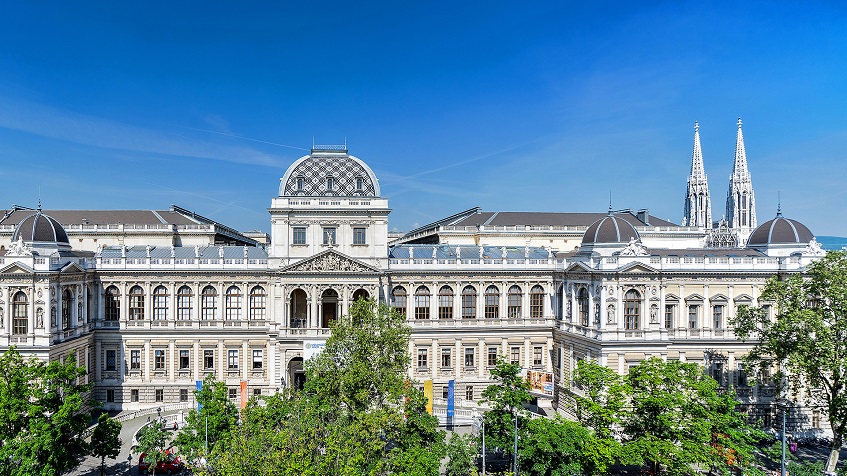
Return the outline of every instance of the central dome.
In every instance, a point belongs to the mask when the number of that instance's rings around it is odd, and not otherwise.
[[[24,218],[16,227],[12,237],[13,242],[20,240],[27,243],[50,243],[69,244],[69,240],[65,230],[60,223],[51,217],[42,213],[40,209],[35,213]]]
[[[582,245],[593,244],[602,244],[627,243],[632,239],[637,241],[641,239],[634,226],[629,221],[611,214],[597,221],[588,227],[583,236]]]
[[[315,146],[309,155],[300,158],[291,165],[281,179],[279,193],[279,197],[380,197],[380,190],[378,181],[372,170],[364,162],[348,153],[344,146]]]
[[[781,213],[778,213],[776,218],[766,222],[755,229],[748,240],[747,246],[762,246],[774,244],[807,244],[815,238],[812,233],[804,224],[792,219],[784,218]]]

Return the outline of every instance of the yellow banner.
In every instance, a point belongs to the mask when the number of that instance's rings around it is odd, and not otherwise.
[[[424,394],[427,399],[427,404],[426,409],[429,414],[433,414],[433,384],[432,380],[424,380]]]

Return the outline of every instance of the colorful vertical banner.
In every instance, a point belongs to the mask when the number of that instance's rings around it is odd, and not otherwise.
[[[450,379],[448,383],[447,413],[446,414],[448,419],[454,418],[455,408],[455,380]]]
[[[247,402],[248,398],[247,397],[247,381],[241,381],[240,384],[240,408],[242,409],[246,407]]]
[[[196,388],[196,392],[200,393],[199,392],[202,390],[202,380],[199,380],[195,381]],[[198,399],[197,404],[197,411],[200,412],[202,408],[202,404],[201,404]]]
[[[429,414],[433,414],[433,384],[432,380],[424,380],[424,395],[427,399],[427,404],[426,409]]]

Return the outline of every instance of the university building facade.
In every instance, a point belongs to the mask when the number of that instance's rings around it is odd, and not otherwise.
[[[266,395],[304,382],[303,362],[322,347],[331,326],[359,297],[379,299],[405,314],[411,327],[409,376],[418,381],[433,380],[436,402],[446,397],[447,381],[455,380],[457,405],[474,406],[489,383],[488,372],[500,354],[530,370],[553,373],[556,391],[553,402],[567,410],[558,395],[571,390],[568,377],[579,359],[593,359],[621,373],[650,355],[699,363],[724,385],[735,385],[742,400],[766,416],[774,388],[746,375],[740,360],[750,346],[737,340],[727,324],[740,304],[757,305],[765,281],[775,275],[800,272],[823,253],[806,226],[780,215],[758,226],[739,119],[736,158],[726,205],[730,219],[713,223],[697,128],[682,226],[656,218],[646,210],[611,210],[599,213],[488,212],[476,207],[388,240],[389,207],[371,168],[340,146],[317,147],[289,167],[270,206],[271,234],[265,241],[261,233],[243,234],[180,207],[157,211],[79,211],[9,210],[0,225],[0,351],[14,345],[24,354],[59,360],[72,355],[88,369],[87,379],[95,384],[94,396],[109,409],[131,409],[192,401],[195,382],[211,375],[227,384],[234,399],[244,381],[250,395]]]

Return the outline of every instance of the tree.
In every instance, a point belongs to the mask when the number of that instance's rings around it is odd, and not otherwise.
[[[475,476],[477,473],[475,462],[478,447],[475,438],[471,435],[463,435],[456,433],[452,433],[449,440],[446,451],[448,459],[446,470],[446,476]]]
[[[492,409],[484,414],[486,443],[490,447],[499,447],[511,455],[515,434],[515,418],[520,429],[527,418],[524,404],[529,402],[532,398],[529,392],[530,386],[528,380],[521,376],[521,368],[519,364],[508,361],[500,355],[495,366],[491,371],[491,378],[498,383],[490,385],[482,392],[483,402],[490,404]]]
[[[155,476],[155,471],[158,464],[166,460],[167,456],[165,452],[166,446],[168,442],[168,434],[162,427],[159,421],[157,420],[146,425],[138,432],[137,437],[138,442],[136,447],[138,452],[144,454],[144,460],[150,464],[148,471],[152,472]]]
[[[753,369],[779,364],[779,381],[784,380],[795,392],[804,387],[808,388],[807,397],[812,405],[819,404],[825,408],[834,436],[826,466],[827,472],[834,472],[838,462],[839,452],[847,434],[847,251],[830,251],[822,258],[811,264],[804,275],[792,275],[788,277],[774,277],[768,281],[759,299],[760,302],[773,304],[777,313],[772,320],[763,307],[741,307],[732,323],[736,334],[743,340],[753,340],[756,344],[746,359]]]
[[[98,422],[92,433],[91,438],[90,447],[92,456],[101,458],[100,473],[103,476],[105,472],[105,458],[115,459],[119,454],[122,443],[120,436],[122,426],[120,422],[109,417],[107,413],[102,413],[98,418]]]
[[[91,419],[90,410],[92,403],[86,397],[92,385],[77,383],[85,378],[85,368],[77,367],[73,353],[62,362],[57,360],[47,363],[34,358],[25,361],[18,351],[13,347],[0,356],[0,475],[57,475],[77,467],[88,452],[88,445],[83,436]]]
[[[582,391],[582,395],[573,395],[575,411],[578,422],[594,430],[595,435],[599,438],[611,438],[613,426],[619,424],[623,409],[627,406],[630,390],[623,378],[616,372],[591,360],[580,360],[573,375],[573,381]]]
[[[653,357],[631,368],[627,377],[631,391],[630,406],[622,418],[623,430],[626,437],[622,451],[624,461],[649,463],[655,475],[664,467],[672,474],[696,474],[695,466],[706,467],[719,474],[728,474],[737,467],[749,473],[755,471],[754,444],[763,435],[747,426],[743,415],[736,410],[737,401],[734,392],[719,390],[717,382],[709,376],[697,364],[663,360]]]
[[[188,462],[193,464],[200,460],[201,455],[205,458],[218,441],[226,437],[236,425],[238,418],[238,408],[228,399],[228,389],[225,383],[216,381],[213,375],[209,375],[204,380],[200,390],[195,390],[195,396],[201,410],[191,409],[186,418],[186,423],[182,428],[174,441]],[[208,441],[208,451],[206,447]]]
[[[555,419],[537,418],[528,420],[522,432],[519,445],[521,473],[533,476],[565,476],[581,474],[591,475],[605,472],[608,465],[614,460],[609,446],[599,441],[591,431],[577,422],[567,421],[557,415]]]

